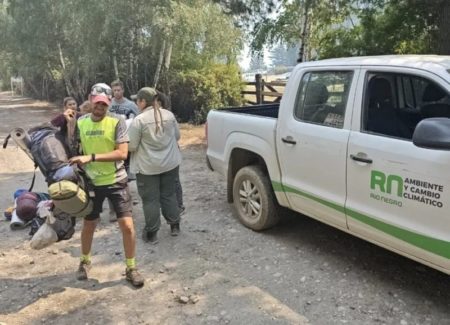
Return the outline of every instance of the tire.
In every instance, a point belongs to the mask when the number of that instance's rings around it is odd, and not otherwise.
[[[251,165],[243,168],[238,171],[234,179],[233,186],[233,196],[234,206],[238,215],[240,222],[247,227],[256,231],[261,231],[275,226],[279,220],[279,215],[277,209],[278,204],[276,203],[270,181],[259,166]],[[251,195],[249,196],[250,191]]]

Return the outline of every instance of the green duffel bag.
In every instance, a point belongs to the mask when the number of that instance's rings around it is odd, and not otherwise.
[[[93,207],[93,203],[88,194],[80,185],[70,181],[66,180],[61,180],[63,181],[56,182],[50,185],[48,190],[51,198],[55,207],[68,214],[72,216],[79,217],[84,217],[88,215],[92,212]]]

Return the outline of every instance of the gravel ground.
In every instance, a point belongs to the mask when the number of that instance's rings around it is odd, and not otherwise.
[[[0,223],[0,324],[253,324],[450,324],[450,282],[448,276],[298,214],[288,213],[276,228],[258,234],[246,228],[237,221],[232,207],[226,201],[225,181],[206,168],[202,129],[183,125],[183,131],[181,177],[187,211],[182,220],[180,237],[170,237],[168,225],[163,224],[159,234],[160,242],[156,245],[145,244],[138,238],[138,264],[147,281],[143,289],[133,289],[123,278],[124,267],[120,233],[116,223],[109,223],[106,210],[94,238],[93,263],[90,281],[76,282],[74,272],[78,266],[80,222],[73,238],[35,252],[29,246],[28,230],[11,231],[6,220]],[[28,186],[32,175],[32,162],[19,150],[12,146],[0,152],[0,203],[2,208],[9,206],[14,189]],[[28,125],[46,119],[55,114],[55,109],[30,107],[34,102],[17,99],[13,101],[0,93],[1,139],[12,126]],[[143,228],[143,214],[135,183],[130,184],[135,201],[134,214],[138,236]],[[47,190],[39,173],[36,190]]]

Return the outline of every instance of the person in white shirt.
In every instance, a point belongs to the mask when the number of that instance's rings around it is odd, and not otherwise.
[[[182,186],[180,180],[179,173],[175,182],[176,191],[176,195],[178,206],[180,210],[180,215],[182,215],[185,213],[186,209],[183,202],[183,193]],[[170,106],[170,102],[168,98],[164,93],[158,92],[156,99],[161,108],[168,109],[166,110],[172,111]]]

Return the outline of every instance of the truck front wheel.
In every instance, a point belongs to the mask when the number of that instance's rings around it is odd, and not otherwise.
[[[235,208],[238,214],[239,220],[247,227],[256,231],[260,231],[272,227],[280,220],[277,211],[277,207],[270,182],[268,178],[264,173],[259,166],[251,165],[243,168],[238,171],[234,179],[233,186],[233,199]]]

